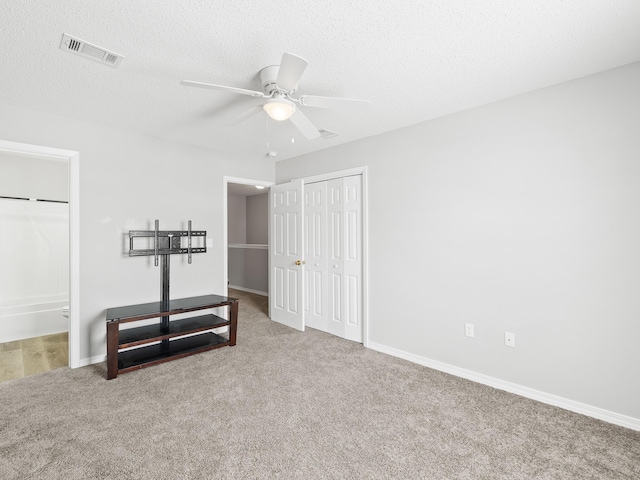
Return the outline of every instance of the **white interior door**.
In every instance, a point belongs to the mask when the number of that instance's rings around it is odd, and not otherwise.
[[[321,184],[326,184],[326,200],[323,205],[324,219],[320,223],[326,226],[326,245],[324,259],[326,283],[322,292],[326,302],[324,324],[316,320],[322,330],[353,341],[362,342],[362,250],[362,199],[361,176],[348,176],[312,185],[319,189]],[[310,305],[318,301],[313,291],[308,293]],[[323,265],[323,259],[314,259],[313,265]],[[312,184],[304,186],[309,189]]]
[[[304,331],[303,281],[304,261],[302,256],[303,238],[303,182],[301,178],[285,184],[272,186],[269,193],[270,229],[270,280],[269,284],[270,310],[270,319],[299,330]]]
[[[270,315],[273,320],[303,331],[305,325],[357,342],[363,342],[363,303],[362,280],[363,273],[362,176],[355,175],[303,185],[303,179],[270,188]]]
[[[362,220],[362,187],[361,176],[343,177],[343,226],[344,230],[343,239],[343,264],[342,269],[344,277],[343,287],[344,338],[359,342],[363,341],[362,286],[363,257]]]
[[[327,181],[304,185],[304,257],[306,261],[304,272],[304,299],[305,325],[323,331],[327,331],[328,314],[327,309],[328,298],[327,289],[328,285],[327,276],[327,240],[326,211]]]
[[[328,240],[329,288],[329,307],[328,332],[341,337],[345,338],[344,297],[344,217],[343,178],[327,181],[327,218]]]

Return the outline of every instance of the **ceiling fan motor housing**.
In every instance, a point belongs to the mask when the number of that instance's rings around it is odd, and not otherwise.
[[[259,74],[263,90],[266,95],[271,95],[277,88],[276,81],[278,74],[280,65],[273,65],[264,68],[260,70]],[[290,94],[294,93],[297,88],[297,84],[293,90],[288,91],[289,95]]]

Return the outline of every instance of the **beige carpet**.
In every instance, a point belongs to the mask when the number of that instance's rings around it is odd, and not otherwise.
[[[313,330],[301,333],[276,324],[266,318],[266,298],[234,291],[241,300],[237,347],[227,347],[105,380],[105,364],[73,370],[64,368],[0,384],[0,478],[7,479],[344,479],[640,479],[640,433],[629,430],[483,386],[366,349],[360,345]]]

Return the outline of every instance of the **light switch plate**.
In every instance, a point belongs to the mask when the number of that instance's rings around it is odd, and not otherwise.
[[[474,325],[471,323],[465,323],[465,335],[468,337],[474,337]]]

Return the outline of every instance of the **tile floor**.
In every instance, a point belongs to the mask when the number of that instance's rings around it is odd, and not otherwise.
[[[4,343],[0,343],[0,382],[25,377],[33,374],[68,366],[68,332]]]

